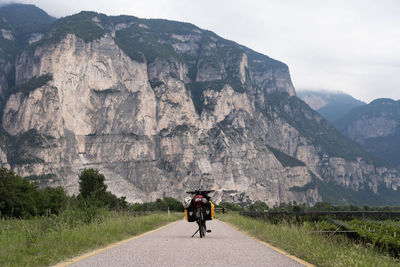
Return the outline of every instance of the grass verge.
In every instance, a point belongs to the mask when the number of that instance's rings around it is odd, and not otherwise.
[[[356,244],[344,236],[334,236],[328,239],[327,236],[311,233],[303,227],[284,224],[276,225],[231,213],[218,215],[218,219],[232,224],[256,238],[284,250],[290,254],[298,257],[310,263],[321,266],[399,266],[400,262],[371,248],[364,247],[362,244]]]
[[[76,224],[55,218],[50,217],[46,218],[39,218],[27,220],[0,220],[0,266],[46,266],[57,263],[61,261],[107,245],[157,228],[168,223],[181,219],[184,216],[180,213],[162,214],[154,214],[137,217],[127,214],[119,214],[115,212],[107,212],[89,224],[84,224],[80,223]]]

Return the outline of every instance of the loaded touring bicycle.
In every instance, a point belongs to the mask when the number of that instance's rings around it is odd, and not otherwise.
[[[215,190],[196,190],[192,191],[185,192],[192,195],[192,197],[186,197],[183,202],[183,205],[185,209],[185,219],[189,222],[195,222],[198,224],[198,228],[196,232],[192,236],[199,232],[200,238],[204,237],[206,233],[210,233],[212,230],[207,230],[206,225],[206,220],[212,220],[215,214],[214,205],[211,201],[211,197],[207,195]]]

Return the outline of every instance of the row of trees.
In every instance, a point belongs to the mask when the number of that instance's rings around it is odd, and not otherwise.
[[[4,168],[0,168],[0,215],[3,217],[14,217],[25,218],[31,216],[43,215],[51,213],[57,214],[65,207],[68,198],[65,192],[61,187],[40,189],[36,185],[25,178],[23,178]]]
[[[181,202],[175,199],[170,197],[167,197],[163,199],[158,199],[154,202],[150,202],[141,204],[136,203],[131,206],[131,210],[136,211],[156,211],[154,210],[165,211],[169,210],[172,211],[183,212],[184,208]]]
[[[64,189],[60,187],[53,188],[49,187],[41,189],[33,182],[14,173],[4,168],[0,168],[0,217],[13,218],[27,218],[33,216],[40,216],[53,214],[58,215],[67,208],[84,211],[89,214],[95,214],[97,209],[104,209],[122,211],[165,211],[169,210],[174,211],[183,211],[183,207],[180,201],[169,197],[162,199],[158,199],[154,202],[139,204],[128,204],[125,197],[118,197],[108,191],[104,175],[95,169],[84,169],[79,176],[79,194],[76,196],[68,196]]]
[[[60,187],[53,188],[49,187],[41,189],[34,183],[4,168],[0,168],[0,216],[11,218],[27,218],[33,216],[40,216],[53,214],[57,215],[68,207],[75,209],[86,209],[107,208],[111,210],[124,210],[128,209],[128,204],[124,197],[119,198],[110,192],[106,191],[107,187],[104,182],[104,176],[95,169],[86,169],[79,175],[79,192],[78,196],[68,196],[64,189]]]
[[[105,208],[110,210],[141,211],[153,211],[157,210],[164,211],[168,210],[175,211],[183,211],[183,207],[180,201],[169,197],[162,199],[158,199],[154,202],[139,204],[128,204],[125,197],[118,197],[108,191],[104,175],[95,169],[84,169],[79,176],[79,192],[78,196],[68,196],[62,187],[51,188],[40,188],[34,183],[4,168],[0,168],[0,217],[7,217],[26,218],[32,216],[40,216],[53,214],[57,215],[68,207],[84,210],[94,210],[100,208]],[[399,211],[400,207],[376,207],[351,205],[345,205],[337,206],[324,202],[317,203],[313,207],[309,207],[304,204],[299,204],[295,202],[283,203],[269,207],[265,202],[257,201],[248,207],[244,207],[233,203],[225,202],[220,203],[217,207],[225,208],[232,211],[250,210],[255,211],[293,211],[297,212],[304,211],[358,211],[362,210],[389,211]]]

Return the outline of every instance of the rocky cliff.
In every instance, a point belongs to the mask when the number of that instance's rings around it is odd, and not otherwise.
[[[363,145],[365,149],[379,156],[398,169],[400,168],[400,101],[395,101],[391,99],[376,99],[369,104],[361,107],[356,108],[334,124],[347,136]]]
[[[137,202],[154,200],[163,196],[183,197],[186,189],[214,188],[216,201],[231,201],[247,204],[259,199],[270,204],[293,201],[311,204],[324,199],[330,193],[323,189],[331,183],[353,191],[368,190],[374,195],[381,185],[396,191],[400,180],[395,170],[377,165],[372,157],[359,146],[343,136],[330,124],[296,97],[287,65],[190,24],[160,20],[147,20],[127,16],[111,17],[91,12],[82,13],[56,21],[41,40],[28,46],[18,56],[15,63],[15,84],[4,102],[2,120],[3,150],[0,159],[18,173],[47,185],[62,185],[71,193],[76,193],[78,188],[78,173],[84,168],[97,168],[105,175],[108,188],[118,196],[125,195],[128,201]]]

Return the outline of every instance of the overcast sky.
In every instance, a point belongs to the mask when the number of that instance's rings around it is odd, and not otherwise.
[[[384,97],[400,99],[400,0],[266,0],[262,1],[248,0],[203,0],[199,1],[177,0],[86,0],[70,0],[66,1],[54,0],[22,0],[17,2],[34,4],[56,17],[67,16],[83,10],[90,10],[112,15],[126,14],[146,18],[160,18],[190,22],[202,28],[210,30],[225,38],[230,39],[285,63],[289,66],[293,82],[297,90],[303,89],[343,91],[361,100],[368,102],[376,98]],[[0,0],[1,4],[9,1]]]

